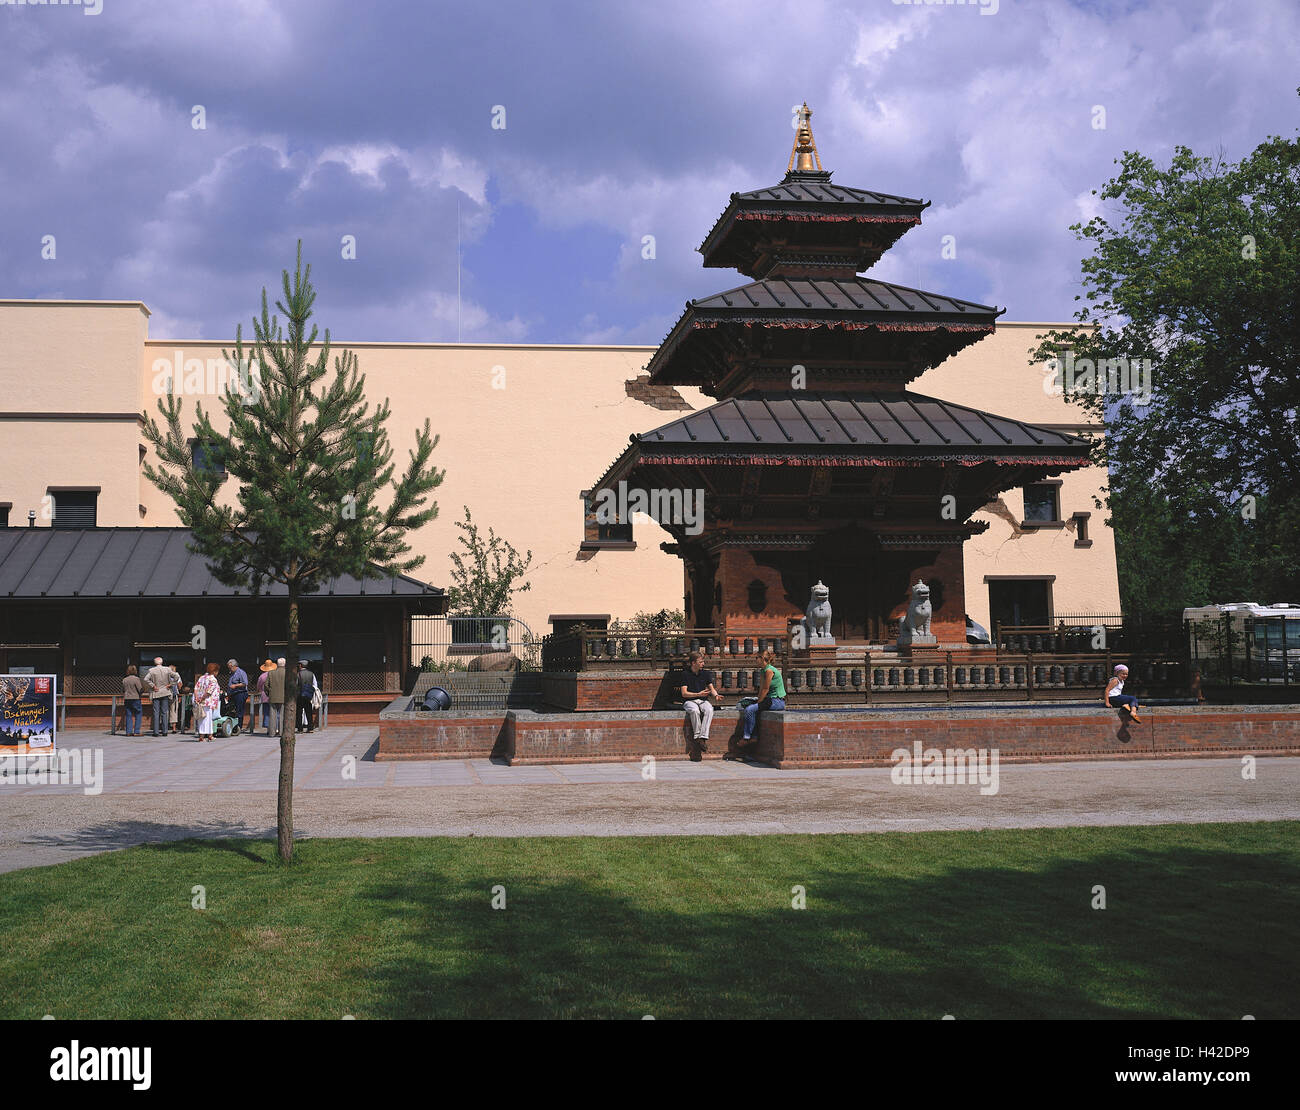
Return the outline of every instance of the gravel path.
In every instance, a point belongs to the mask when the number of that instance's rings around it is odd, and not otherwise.
[[[763,834],[1111,825],[1300,819],[1300,758],[1260,757],[1254,779],[1243,779],[1240,758],[1016,764],[1000,766],[997,794],[982,794],[979,785],[895,785],[887,768],[776,771],[750,764],[658,762],[653,780],[643,779],[639,763],[508,767],[481,760],[375,764],[364,757],[374,743],[374,731],[339,728],[301,738],[296,759],[295,817],[298,836],[474,836]],[[273,836],[278,745],[270,739],[238,738],[201,747],[189,741],[74,736],[68,744],[103,751],[102,792],[88,795],[80,785],[0,785],[0,871],[49,864],[140,843],[187,837]]]

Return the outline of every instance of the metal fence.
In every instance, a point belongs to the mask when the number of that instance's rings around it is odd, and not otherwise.
[[[1178,619],[1140,622],[1125,621],[1120,615],[1094,615],[1059,616],[1054,624],[1046,625],[995,626],[993,641],[1001,651],[1016,653],[1104,654],[1108,652],[1116,654],[1156,654],[1177,657],[1186,656],[1188,647],[1188,633],[1184,622]]]
[[[541,669],[541,641],[522,620],[510,617],[483,617],[418,615],[411,618],[411,660],[413,676],[423,672],[444,672],[467,671],[472,660],[479,656],[505,652],[515,655],[520,660],[520,669],[536,671]],[[409,680],[404,687],[410,689],[412,684]]]
[[[424,672],[419,675],[412,689],[412,708],[417,708],[429,689],[436,686],[445,689],[451,697],[451,710],[458,711],[524,709],[539,709],[542,702],[542,675],[540,671],[503,672]]]

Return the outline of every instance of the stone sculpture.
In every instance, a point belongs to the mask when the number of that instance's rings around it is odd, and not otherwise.
[[[812,587],[810,599],[806,611],[805,622],[809,646],[833,645],[835,641],[831,633],[831,623],[832,611],[829,599],[829,588],[820,581]]]
[[[922,581],[918,581],[911,589],[911,598],[906,615],[900,624],[897,642],[899,647],[916,645],[928,646],[937,644],[937,639],[930,631],[932,612],[929,587]]]

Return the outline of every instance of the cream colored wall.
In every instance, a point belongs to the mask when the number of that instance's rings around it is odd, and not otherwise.
[[[986,627],[990,627],[989,590],[985,575],[1056,575],[1051,591],[1054,614],[1114,614],[1120,612],[1114,534],[1104,523],[1108,513],[1095,505],[1107,477],[1103,468],[1090,467],[1060,475],[1060,514],[1068,522],[1074,512],[1091,512],[1088,529],[1090,548],[1075,548],[1075,528],[1022,530],[1018,526],[1024,518],[1023,490],[1009,489],[995,504],[996,510],[976,512],[973,519],[989,521],[990,529],[966,542],[964,553],[967,614]],[[1080,434],[1080,426],[1099,431],[1089,414],[1044,389],[1043,363],[1031,363],[1027,351],[1036,344],[1035,336],[1060,325],[1036,323],[998,323],[997,332],[913,381],[909,389],[1000,415]]]
[[[465,504],[483,531],[489,525],[521,551],[533,551],[530,591],[516,596],[516,614],[537,633],[549,632],[549,614],[581,612],[629,616],[638,609],[681,608],[683,591],[681,561],[658,550],[670,535],[651,522],[635,524],[635,551],[599,551],[589,558],[576,558],[583,535],[583,510],[578,491],[589,487],[627,445],[629,434],[667,422],[677,415],[628,398],[623,383],[641,373],[654,348],[363,344],[353,344],[372,404],[387,397],[393,410],[388,427],[399,467],[427,415],[439,440],[433,459],[447,474],[435,494],[439,517],[410,538],[415,552],[428,561],[414,574],[443,588],[450,584],[450,552],[455,551]],[[149,342],[143,352],[143,388],[151,394],[155,359],[220,358],[222,344]],[[177,523],[171,505],[152,486],[142,493],[150,524]],[[687,400],[698,408],[704,400],[698,390],[682,389]]]
[[[138,475],[139,422],[133,415],[140,411],[139,353],[147,337],[148,308],[138,302],[53,302],[0,300],[0,503],[11,502],[10,523],[26,525],[28,510],[36,510],[38,526],[48,526],[48,502],[43,501],[50,486],[101,486],[97,516],[101,524],[139,524]]]
[[[617,616],[682,604],[681,561],[658,550],[669,535],[651,522],[635,524],[636,551],[602,551],[587,559],[577,559],[583,524],[579,490],[592,484],[627,444],[629,434],[672,421],[678,415],[628,398],[623,383],[641,373],[654,348],[354,343],[371,398],[391,400],[390,432],[399,464],[426,414],[441,438],[434,459],[448,473],[437,493],[439,518],[411,538],[416,552],[427,557],[417,576],[446,587],[463,504],[469,504],[476,520],[534,555],[530,592],[518,596],[517,615],[542,634],[552,612],[607,612]],[[93,303],[0,301],[0,385],[6,389],[2,412],[68,414],[69,421],[23,419],[0,422],[0,502],[12,501],[11,522],[22,523],[51,485],[100,485],[99,521],[102,526],[175,525],[173,506],[139,474],[138,448],[144,442],[135,422],[93,421],[87,413],[156,412],[155,360],[220,359],[223,343],[147,340],[147,309],[137,302]],[[1118,612],[1113,536],[1092,501],[1105,476],[1094,469],[1062,476],[1061,513],[1067,521],[1074,511],[1090,511],[1091,549],[1075,548],[1073,530],[1018,531],[1024,504],[1019,490],[1008,491],[996,511],[977,513],[991,528],[966,544],[966,605],[971,616],[988,625],[987,574],[1054,574],[1053,601],[1055,612]],[[1087,418],[1042,389],[1043,376],[1025,354],[1042,324],[1000,324],[997,332],[912,383],[912,390],[1036,423],[1075,426]],[[696,408],[709,402],[699,391],[683,387],[681,394]]]

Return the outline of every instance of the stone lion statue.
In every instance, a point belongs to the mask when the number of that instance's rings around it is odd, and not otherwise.
[[[806,611],[806,624],[810,643],[831,638],[831,623],[832,611],[829,599],[829,588],[820,581],[812,587],[810,599]]]
[[[898,644],[925,643],[935,643],[935,638],[930,632],[932,613],[930,589],[923,581],[919,580],[911,589],[911,597],[906,615],[900,625]]]

